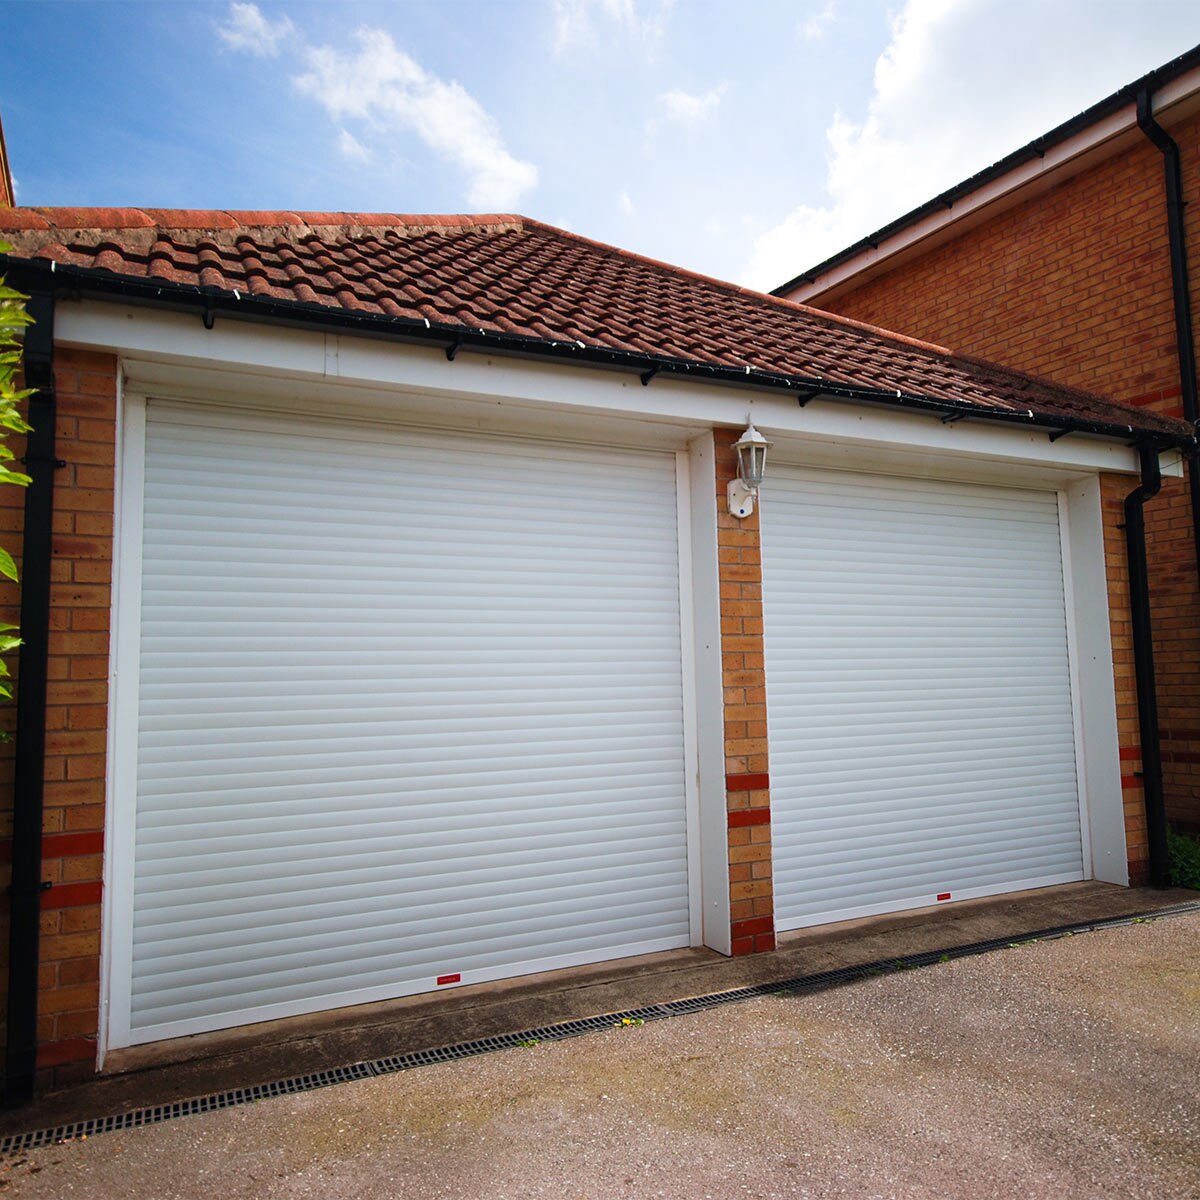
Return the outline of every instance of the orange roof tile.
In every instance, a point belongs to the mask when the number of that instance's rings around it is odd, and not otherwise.
[[[13,258],[44,259],[84,271],[239,295],[251,312],[256,301],[322,306],[367,319],[409,319],[447,330],[482,331],[635,356],[651,356],[735,371],[944,402],[984,416],[1030,418],[1041,424],[1098,424],[1185,439],[1193,432],[1184,423],[953,353],[949,350],[667,265],[515,215],[421,215],[268,211],[0,208],[0,238],[14,244]]]

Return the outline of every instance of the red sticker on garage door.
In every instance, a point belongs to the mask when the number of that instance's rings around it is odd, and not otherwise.
[[[952,893],[948,892],[937,894],[936,901],[949,901],[952,897]]]
[[[438,976],[436,981],[438,986],[453,984],[461,982],[461,973],[456,973]]]

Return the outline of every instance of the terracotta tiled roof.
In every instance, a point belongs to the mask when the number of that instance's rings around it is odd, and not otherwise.
[[[14,244],[13,258],[42,259],[94,273],[237,295],[252,310],[255,300],[328,308],[368,319],[413,320],[447,330],[481,331],[733,370],[944,401],[998,417],[1035,414],[1040,424],[1098,424],[1186,438],[1192,431],[1183,423],[971,359],[938,347],[637,256],[519,216],[417,216],[393,214],[48,208],[0,210],[0,238]]]

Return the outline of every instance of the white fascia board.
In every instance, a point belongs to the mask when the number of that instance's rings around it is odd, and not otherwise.
[[[830,302],[849,283],[857,285],[899,264],[897,258],[929,241],[930,248],[1012,206],[1036,196],[1145,137],[1138,128],[1135,101],[1046,150],[1043,158],[1026,161],[953,202],[953,207],[929,215],[901,229],[887,239],[835,265],[811,282],[802,282],[785,294],[789,300],[820,305]],[[1159,88],[1153,99],[1153,115],[1162,121],[1186,114],[1200,91],[1200,67]],[[1182,104],[1187,108],[1174,113]]]
[[[802,408],[793,396],[659,376],[644,387],[637,372],[512,358],[464,348],[451,363],[441,348],[218,319],[211,331],[195,316],[90,301],[60,303],[55,315],[58,343],[120,355],[126,383],[147,394],[299,408],[313,405],[348,418],[431,421],[493,430],[595,438],[681,450],[700,431],[717,427],[741,428],[750,419],[787,454],[808,454],[822,446],[832,457],[867,454],[884,466],[883,458],[962,467],[974,474],[984,462],[1004,471],[1037,473],[1037,482],[1054,482],[1097,471],[1137,472],[1137,455],[1121,441],[1075,434],[1051,442],[1046,433],[968,419],[945,424],[935,415],[819,397]],[[1176,454],[1163,458],[1167,474],[1181,474]]]

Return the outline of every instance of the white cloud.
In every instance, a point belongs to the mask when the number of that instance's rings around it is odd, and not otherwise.
[[[890,42],[876,63],[873,92],[861,121],[836,112],[826,132],[828,149],[824,179],[825,203],[801,205],[757,238],[744,278],[751,286],[772,288],[1009,153],[1200,39],[1200,6],[1178,5],[1170,22],[1145,22],[1136,10],[1117,0],[1004,0],[908,0],[892,22]],[[1097,86],[1097,63],[1114,84]]]
[[[694,95],[679,89],[674,89],[659,96],[659,100],[663,107],[668,118],[678,122],[690,124],[698,123],[708,117],[719,105],[723,96],[727,90],[727,84],[723,83],[701,95]]]
[[[351,133],[343,127],[339,132],[337,141],[338,147],[343,156],[350,160],[364,163],[370,161],[372,152]]]
[[[504,146],[496,122],[458,82],[443,80],[425,70],[382,30],[361,29],[356,33],[357,51],[344,52],[331,46],[309,47],[304,55],[309,70],[293,79],[299,91],[317,100],[334,120],[357,119],[382,130],[407,129],[417,134],[434,153],[458,166],[469,179],[468,200],[473,207],[485,209],[509,209],[538,183],[537,167],[513,156]],[[343,153],[349,144],[339,139]]]
[[[629,193],[623,189],[618,193],[618,205],[623,215],[631,217],[634,211],[634,206]]]
[[[278,54],[282,43],[295,33],[295,28],[287,16],[273,22],[266,19],[255,4],[233,2],[230,8],[227,24],[217,27],[218,36],[232,49],[247,52],[260,57],[272,57]]]
[[[836,16],[836,0],[826,0],[824,6],[818,11],[811,13],[800,20],[797,27],[798,34],[804,41],[818,41],[822,39]]]
[[[573,46],[589,42],[598,36],[598,28],[605,28],[648,41],[660,39],[665,32],[674,0],[553,0],[555,37],[554,42],[556,52],[561,53]]]

